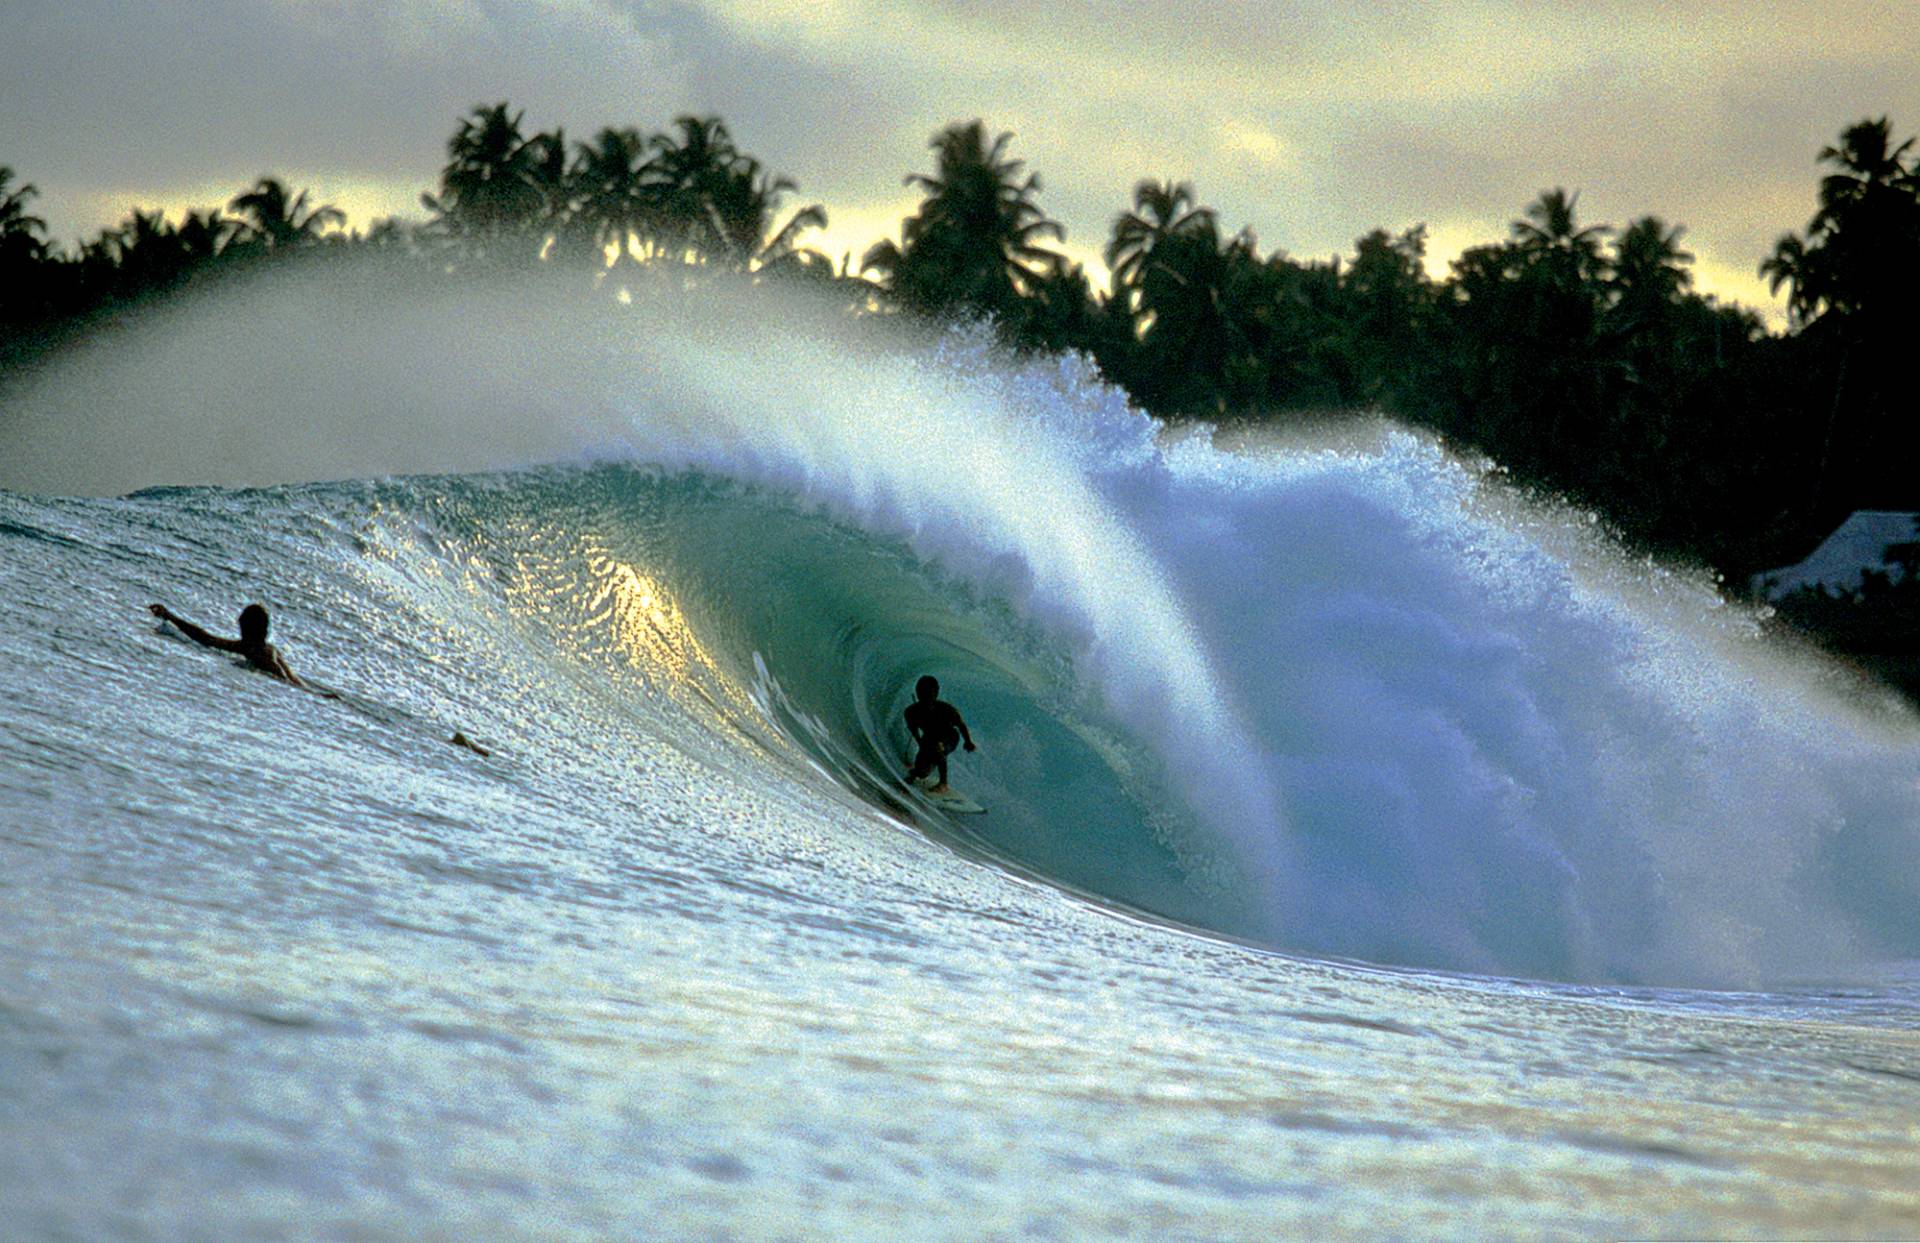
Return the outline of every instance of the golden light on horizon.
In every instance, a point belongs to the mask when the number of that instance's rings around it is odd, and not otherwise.
[[[206,181],[159,188],[112,189],[89,195],[76,214],[85,237],[123,224],[132,210],[159,211],[169,221],[177,224],[189,211],[217,210],[225,215],[230,201],[246,192],[263,176],[273,176],[287,186],[290,194],[307,191],[307,211],[330,204],[345,213],[347,230],[363,230],[382,218],[422,219],[419,200],[424,187],[412,181],[346,177],[327,173],[265,172],[228,180]]]

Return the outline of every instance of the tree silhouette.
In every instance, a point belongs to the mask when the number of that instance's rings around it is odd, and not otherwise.
[[[990,314],[1017,331],[1022,310],[1020,300],[1058,260],[1057,253],[1038,244],[1041,238],[1064,239],[1064,228],[1044,215],[1033,199],[1041,187],[1037,175],[1024,173],[1024,162],[1006,155],[1012,133],[1001,133],[989,143],[983,122],[976,120],[943,128],[930,142],[936,158],[933,174],[910,174],[904,182],[927,192],[919,209],[902,223],[902,243],[882,242],[867,251],[862,270],[879,271],[891,296],[903,307],[929,314]]]
[[[560,263],[590,267],[596,270],[605,265],[604,250],[597,244],[595,227],[580,210],[583,189],[568,158],[568,146],[563,128],[533,134],[525,143],[526,179],[539,194],[541,209],[526,241],[533,255]]]
[[[1695,257],[1678,244],[1687,230],[1682,226],[1669,227],[1657,217],[1649,216],[1631,222],[1618,238],[1611,263],[1611,288],[1616,299],[1623,305],[1652,305],[1670,303],[1692,285],[1692,275],[1687,266]]]
[[[1354,375],[1351,396],[1358,401],[1391,405],[1408,413],[1432,411],[1437,383],[1434,373],[1437,294],[1425,270],[1426,230],[1422,224],[1395,236],[1380,228],[1356,240],[1355,258],[1340,280],[1343,305],[1339,316]]]
[[[172,282],[182,267],[181,254],[176,232],[159,211],[145,212],[136,210],[120,232],[117,244],[117,261],[124,292],[131,295],[149,292]]]
[[[39,193],[32,183],[13,187],[14,170],[0,164],[0,324],[15,325],[42,317],[45,313],[48,293],[43,277],[47,255],[44,220],[27,212],[26,204]]]
[[[47,228],[43,219],[27,213],[26,204],[39,193],[33,184],[22,184],[16,189],[9,188],[15,174],[11,167],[0,165],[0,264],[9,269],[23,263],[39,262],[47,252],[43,234]]]
[[[1509,231],[1525,263],[1543,270],[1554,283],[1569,291],[1590,285],[1602,278],[1607,266],[1601,243],[1610,230],[1604,226],[1580,227],[1577,218],[1578,193],[1570,194],[1558,187],[1547,191],[1526,207],[1523,217],[1512,222]]]
[[[1158,200],[1175,226],[1159,230],[1157,239],[1142,238],[1125,214],[1117,219],[1112,252],[1123,260],[1138,259],[1129,269],[1135,278],[1120,296],[1132,302],[1139,345],[1131,376],[1147,401],[1181,413],[1218,413],[1227,402],[1220,388],[1231,355],[1247,356],[1253,351],[1262,298],[1256,288],[1262,285],[1253,236],[1245,231],[1222,239],[1215,214],[1210,211],[1173,212],[1180,204],[1177,193]],[[1239,388],[1247,388],[1244,367]]]
[[[434,217],[433,227],[462,253],[501,262],[511,256],[524,260],[537,258],[542,245],[536,239],[548,211],[550,196],[544,185],[551,165],[549,143],[531,144],[520,128],[524,113],[513,113],[503,101],[490,107],[477,107],[462,122],[448,144],[449,161],[441,173],[438,194],[423,194],[421,202]]]
[[[1779,239],[1770,255],[1759,264],[1759,274],[1767,278],[1770,292],[1777,295],[1784,284],[1788,289],[1789,312],[1796,324],[1803,324],[1812,318],[1825,303],[1827,295],[1822,286],[1827,283],[1821,262],[1810,255],[1804,240],[1795,233],[1787,233]]]
[[[227,208],[240,219],[241,236],[272,250],[283,249],[316,241],[327,228],[344,224],[345,214],[330,204],[308,210],[307,206],[308,192],[304,190],[290,198],[285,184],[273,177],[261,177],[251,190],[231,200]]]
[[[1101,317],[1101,308],[1082,266],[1060,258],[1033,280],[1024,299],[1025,308],[1015,341],[1026,348],[1053,351],[1083,349],[1099,354],[1108,344],[1108,330]],[[1131,344],[1129,328],[1127,344]]]
[[[655,135],[651,144],[655,153],[648,166],[648,175],[654,190],[656,228],[668,257],[695,264],[708,255],[726,254],[732,246],[714,212],[715,192],[721,182],[735,172],[743,158],[725,125],[716,117],[679,116],[674,122],[676,133]]]
[[[1105,253],[1116,293],[1126,291],[1129,306],[1137,305],[1142,280],[1156,247],[1170,237],[1187,230],[1218,226],[1212,209],[1198,206],[1193,186],[1186,182],[1141,180],[1135,187],[1132,211],[1120,214],[1115,220]]]
[[[1904,365],[1913,321],[1920,316],[1920,160],[1906,161],[1914,141],[1894,143],[1887,117],[1854,123],[1817,158],[1832,169],[1819,182],[1818,207],[1804,235],[1785,234],[1759,269],[1776,291],[1784,284],[1799,335],[1800,373],[1826,412],[1806,504],[1810,524],[1824,524],[1848,508],[1867,504],[1885,507],[1913,503],[1912,462],[1920,452],[1920,428],[1912,412],[1910,370]]]
[[[705,199],[712,253],[721,263],[737,271],[755,270],[773,273],[826,262],[825,257],[798,246],[798,236],[809,228],[825,227],[827,211],[817,203],[797,210],[783,225],[775,225],[781,200],[798,186],[792,179],[763,172],[757,160],[740,155],[729,168],[709,178]]]
[[[640,262],[635,247],[648,225],[653,199],[647,180],[648,140],[633,127],[615,128],[602,128],[589,143],[578,144],[571,174],[576,188],[575,214],[601,251],[611,251],[615,268]]]
[[[1820,180],[1817,211],[1809,223],[1804,240],[1792,233],[1783,236],[1760,269],[1774,291],[1788,285],[1790,307],[1800,322],[1808,322],[1831,310],[1843,315],[1897,306],[1912,301],[1920,275],[1920,160],[1910,166],[1902,159],[1914,145],[1912,138],[1894,146],[1887,117],[1859,122],[1844,131],[1838,144],[1821,149],[1819,160],[1835,168]]]
[[[189,266],[205,264],[221,256],[239,228],[237,223],[212,210],[194,209],[186,213],[176,231],[179,247]]]

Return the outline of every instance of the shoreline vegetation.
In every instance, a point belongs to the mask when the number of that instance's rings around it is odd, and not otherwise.
[[[1273,426],[1339,409],[1383,414],[1435,434],[1456,451],[1496,461],[1512,480],[1595,513],[1627,547],[1709,570],[1737,597],[1756,573],[1799,560],[1855,509],[1920,510],[1920,415],[1909,324],[1920,321],[1920,155],[1882,119],[1855,122],[1818,154],[1817,211],[1802,230],[1785,232],[1757,268],[1788,300],[1787,326],[1770,332],[1754,312],[1694,291],[1684,228],[1649,214],[1618,228],[1580,220],[1577,193],[1548,188],[1512,220],[1507,237],[1465,250],[1437,281],[1425,269],[1426,227],[1365,232],[1348,256],[1300,260],[1225,227],[1188,182],[1141,180],[1116,212],[1104,250],[1113,287],[1103,292],[1055,248],[1066,232],[1040,206],[1041,183],[979,119],[947,126],[931,139],[932,170],[905,178],[924,195],[899,236],[838,265],[803,242],[827,217],[818,204],[783,210],[798,186],[739,149],[719,118],[681,116],[663,133],[613,126],[575,143],[561,130],[531,132],[505,102],[475,109],[459,121],[420,223],[387,218],[350,232],[339,210],[264,176],[222,208],[193,209],[174,221],[148,210],[67,249],[53,245],[30,208],[37,189],[0,165],[0,386],[155,303],[271,266],[377,253],[426,282],[530,270],[577,271],[583,297],[613,298],[718,279],[807,283],[843,314],[989,320],[1010,350],[1084,353],[1141,408],[1166,420]],[[1777,602],[1777,621],[1920,700],[1920,560],[1905,543],[1855,591],[1801,590]]]

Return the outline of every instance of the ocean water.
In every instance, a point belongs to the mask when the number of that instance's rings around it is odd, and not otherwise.
[[[1158,427],[1076,360],[1007,360],[972,333],[890,347],[680,309],[553,325],[550,349],[473,344],[478,314],[366,304],[364,291],[298,287],[180,313],[55,368],[0,406],[0,1219],[18,1239],[1189,1238],[1920,1236],[1920,725],[1808,655],[1774,648],[1700,577],[1630,559],[1595,526],[1387,424],[1239,442]],[[934,672],[981,742],[952,775],[988,814],[952,818],[898,784],[912,682]],[[337,700],[288,688],[187,642],[144,612],[153,599],[223,632],[242,602],[265,602],[290,665]],[[267,337],[233,358],[235,322]]]

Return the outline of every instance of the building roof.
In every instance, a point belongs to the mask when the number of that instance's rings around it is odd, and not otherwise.
[[[1885,559],[1887,545],[1916,541],[1916,520],[1920,520],[1920,513],[1905,511],[1860,510],[1852,514],[1806,558],[1797,564],[1766,571],[1754,576],[1753,584],[1756,594],[1777,598],[1804,586],[1820,585],[1835,591],[1850,591],[1860,586],[1866,569],[1887,572],[1897,579],[1901,569],[1888,566]]]

